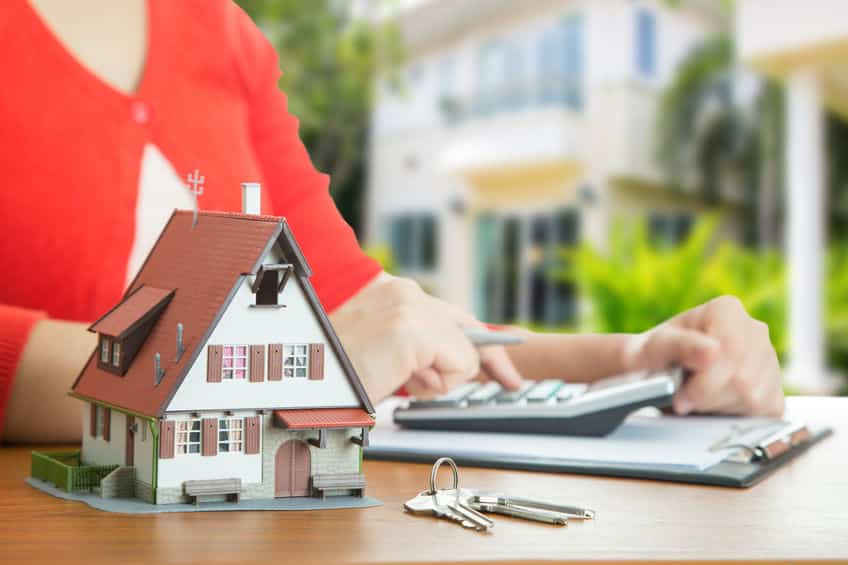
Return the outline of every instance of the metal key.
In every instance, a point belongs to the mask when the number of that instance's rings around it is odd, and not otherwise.
[[[473,506],[481,504],[510,508],[515,508],[534,511],[551,512],[565,516],[569,518],[584,520],[590,520],[596,517],[595,511],[585,508],[575,506],[552,503],[544,501],[520,497],[511,496],[501,493],[491,493],[470,491],[470,497],[467,502]]]
[[[459,485],[459,477],[457,467],[453,459],[446,457],[442,457],[435,462],[431,470],[429,487],[430,487],[429,493],[434,496],[438,505],[443,506],[460,515],[477,525],[479,529],[485,530],[494,526],[492,521],[466,504]],[[442,464],[447,464],[451,467],[453,481],[451,489],[445,489],[441,490],[436,488],[436,481],[439,470]]]
[[[568,521],[568,516],[559,513],[535,509],[530,509],[514,506],[508,506],[496,504],[489,504],[481,502],[470,502],[471,507],[484,512],[495,513],[518,518],[558,525],[567,525]]]
[[[459,523],[464,527],[471,529],[479,529],[477,524],[456,513],[449,508],[441,506],[437,503],[435,496],[430,494],[429,491],[423,491],[414,498],[404,503],[404,508],[409,512],[413,514],[424,515],[431,515],[440,518],[448,519]]]
[[[463,516],[483,529],[494,528],[494,522],[468,504],[462,494],[461,489],[446,489],[444,490],[437,490],[435,495],[438,503]]]

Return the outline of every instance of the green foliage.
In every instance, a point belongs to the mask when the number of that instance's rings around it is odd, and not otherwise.
[[[775,346],[782,355],[786,348],[785,269],[780,257],[773,253],[755,253],[727,243],[714,245],[716,218],[706,218],[697,225],[685,242],[674,248],[660,248],[650,240],[644,222],[618,224],[613,231],[608,251],[603,254],[588,244],[584,244],[575,251],[564,252],[571,263],[570,275],[559,273],[576,281],[582,297],[588,300],[588,312],[582,323],[584,330],[604,332],[639,332],[647,330],[679,313],[720,295],[731,294],[739,297],[753,316],[769,324]]]

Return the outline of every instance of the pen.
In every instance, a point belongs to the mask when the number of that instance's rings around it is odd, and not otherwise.
[[[524,337],[514,334],[491,330],[479,327],[468,327],[463,329],[465,336],[471,341],[473,345],[478,347],[492,345],[517,345],[525,342]]]

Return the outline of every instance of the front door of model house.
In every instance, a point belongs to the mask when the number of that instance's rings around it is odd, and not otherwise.
[[[310,459],[310,452],[307,444],[299,440],[288,440],[278,448],[275,458],[275,497],[296,497],[309,495]]]
[[[135,420],[134,416],[126,415],[126,425],[127,423],[126,433],[125,465],[130,467],[134,465],[134,432]]]

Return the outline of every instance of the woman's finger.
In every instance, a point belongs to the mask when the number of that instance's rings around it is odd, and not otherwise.
[[[480,362],[481,369],[486,373],[488,377],[496,381],[505,388],[512,390],[517,389],[523,381],[522,377],[511,360],[503,346],[486,346],[479,348]]]

